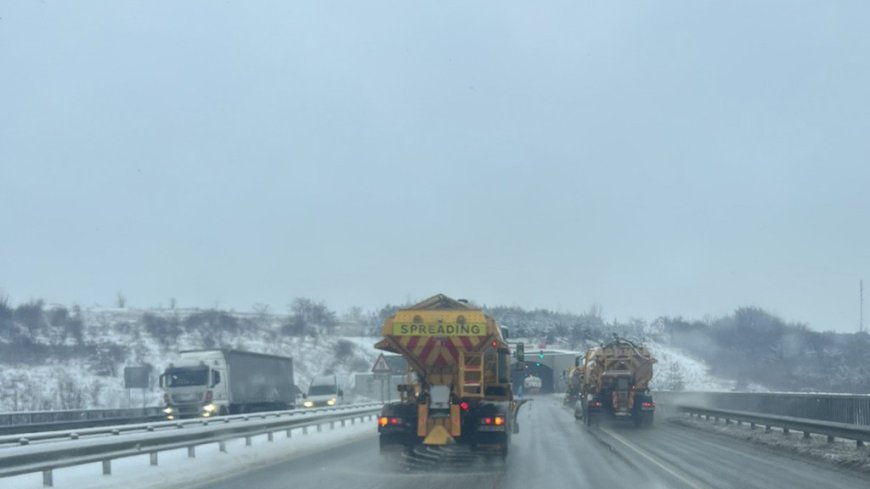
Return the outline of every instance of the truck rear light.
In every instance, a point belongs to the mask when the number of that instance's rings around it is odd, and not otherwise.
[[[601,401],[597,400],[590,402],[590,407],[595,408],[601,408],[602,406],[602,405]]]
[[[389,419],[389,421],[391,425],[398,425],[400,421],[400,419],[395,417]]]
[[[379,417],[378,424],[379,422],[379,426],[386,426],[389,422],[389,418],[387,417],[382,417]]]
[[[460,408],[464,411],[468,411],[469,407],[469,404],[466,402],[464,401],[460,403]]]
[[[653,402],[643,402],[642,405],[643,408],[651,408],[655,407],[655,403]]]
[[[492,417],[485,417],[480,419],[480,424],[485,425],[489,425],[502,426],[505,424],[505,420],[504,416],[496,416]]]

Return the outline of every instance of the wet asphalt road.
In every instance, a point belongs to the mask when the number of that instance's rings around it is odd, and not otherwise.
[[[375,488],[608,488],[664,488],[685,489],[718,488],[865,489],[870,487],[870,476],[757,447],[746,443],[657,420],[655,427],[641,430],[622,424],[606,424],[589,429],[573,419],[573,413],[551,398],[543,397],[522,408],[520,415],[521,433],[513,437],[510,455],[505,463],[485,460],[468,461],[467,457],[459,456],[460,461],[438,463],[409,457],[381,457],[376,436],[327,451],[312,454],[252,472],[208,484],[209,489],[285,489],[301,487],[323,489]]]

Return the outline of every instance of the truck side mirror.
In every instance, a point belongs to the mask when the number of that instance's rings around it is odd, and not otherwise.
[[[214,387],[219,383],[221,382],[221,377],[219,372],[217,371],[213,371],[213,380],[210,386],[210,387]]]

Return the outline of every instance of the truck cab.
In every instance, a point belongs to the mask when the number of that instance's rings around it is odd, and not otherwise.
[[[160,378],[160,386],[164,391],[164,412],[169,420],[178,418],[207,417],[227,413],[227,406],[229,398],[226,379],[227,366],[224,356],[219,352],[192,352],[188,354],[182,353],[180,361],[169,365]]]
[[[305,408],[326,407],[343,403],[343,391],[340,387],[336,375],[322,375],[314,378],[311,383],[307,392],[304,397],[303,405]]]

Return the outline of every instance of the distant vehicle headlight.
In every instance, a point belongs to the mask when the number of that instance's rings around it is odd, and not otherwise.
[[[166,407],[163,411],[165,414],[170,415],[174,412],[174,408],[170,407]]]
[[[212,414],[218,411],[218,406],[212,403],[211,403],[204,406],[203,407],[203,411],[208,414]]]
[[[307,408],[310,408],[314,406],[314,402],[309,400],[307,400],[303,402],[303,406]]]
[[[336,400],[334,397],[333,399],[329,399],[327,402],[327,405],[332,406],[336,404]]]

